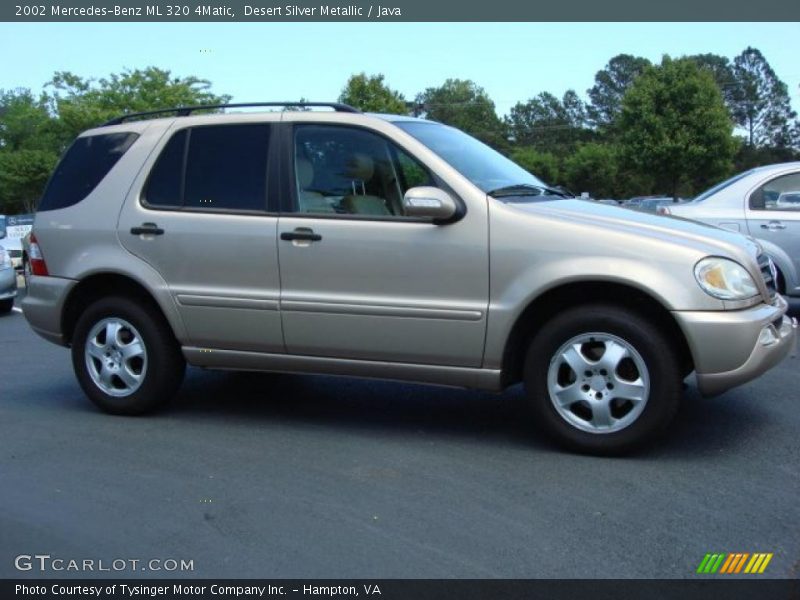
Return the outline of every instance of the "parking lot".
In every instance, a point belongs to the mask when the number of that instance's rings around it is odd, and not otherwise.
[[[671,432],[656,448],[626,459],[602,459],[568,454],[556,449],[526,423],[518,406],[519,388],[497,395],[455,389],[315,376],[227,373],[190,369],[178,400],[158,415],[135,419],[102,415],[84,397],[72,374],[68,351],[38,339],[16,310],[0,322],[0,577],[42,576],[14,569],[15,555],[42,553],[67,559],[165,558],[193,560],[193,572],[166,574],[172,577],[412,577],[416,578],[487,577],[691,577],[706,552],[774,552],[765,577],[797,577],[800,572],[800,416],[798,359],[790,359],[761,378],[715,399],[701,399],[691,384]],[[90,575],[59,572],[50,576]]]

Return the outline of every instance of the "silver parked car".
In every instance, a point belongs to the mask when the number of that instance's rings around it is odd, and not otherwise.
[[[800,161],[759,167],[739,174],[713,187],[688,203],[663,207],[659,212],[713,224],[726,229],[740,232],[757,238],[774,263],[776,270],[777,286],[780,292],[790,296],[800,296]]]
[[[75,373],[86,394],[101,408],[116,414],[137,414],[159,407],[179,389],[186,363],[204,368],[322,373],[415,381],[497,391],[523,381],[534,418],[559,441],[582,452],[619,453],[651,439],[669,423],[677,408],[684,378],[694,372],[702,394],[717,394],[760,375],[786,357],[796,338],[796,323],[785,315],[787,305],[765,278],[771,265],[759,246],[738,233],[569,198],[473,138],[453,128],[411,117],[363,114],[345,105],[329,104],[330,110],[200,115],[192,107],[121,118],[80,135],[58,165],[40,204],[29,246],[31,283],[22,307],[33,329],[49,341],[70,347]]]
[[[11,312],[17,292],[17,285],[16,272],[12,264],[10,253],[0,243],[0,315]]]

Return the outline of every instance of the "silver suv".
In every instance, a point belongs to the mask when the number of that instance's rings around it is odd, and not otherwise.
[[[487,146],[449,126],[403,116],[361,114],[348,106],[329,104],[327,110],[196,115],[195,107],[124,117],[82,134],[62,158],[39,205],[30,246],[31,288],[22,306],[30,325],[46,339],[71,348],[74,370],[84,391],[99,407],[116,414],[138,414],[156,408],[176,393],[187,364],[212,369],[306,372],[405,380],[497,391],[523,381],[533,418],[563,444],[582,451],[618,454],[650,439],[670,422],[678,405],[684,378],[695,371],[700,392],[715,395],[760,375],[783,359],[794,344],[796,327],[770,277],[770,263],[757,244],[734,232],[565,197]]]

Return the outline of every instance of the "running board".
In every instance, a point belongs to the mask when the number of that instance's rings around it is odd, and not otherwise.
[[[449,366],[438,366],[404,363],[278,354],[213,349],[193,347],[183,347],[182,351],[188,363],[195,366],[212,369],[229,370],[304,373],[396,380],[468,388],[490,391],[499,391],[503,389],[500,370]]]

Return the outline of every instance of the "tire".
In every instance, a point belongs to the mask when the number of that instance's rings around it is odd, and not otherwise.
[[[170,326],[159,312],[148,304],[120,297],[108,297],[96,301],[87,308],[77,321],[72,342],[72,363],[78,380],[86,395],[99,407],[109,413],[123,415],[138,415],[152,411],[168,402],[177,392],[185,374],[185,361]]]
[[[0,315],[4,315],[11,312],[14,305],[14,298],[0,300]]]
[[[557,442],[572,450],[589,454],[614,455],[626,453],[654,440],[674,418],[683,391],[680,363],[668,336],[643,316],[613,306],[590,305],[570,309],[556,316],[542,327],[532,340],[525,358],[523,376],[529,406],[536,419]]]

